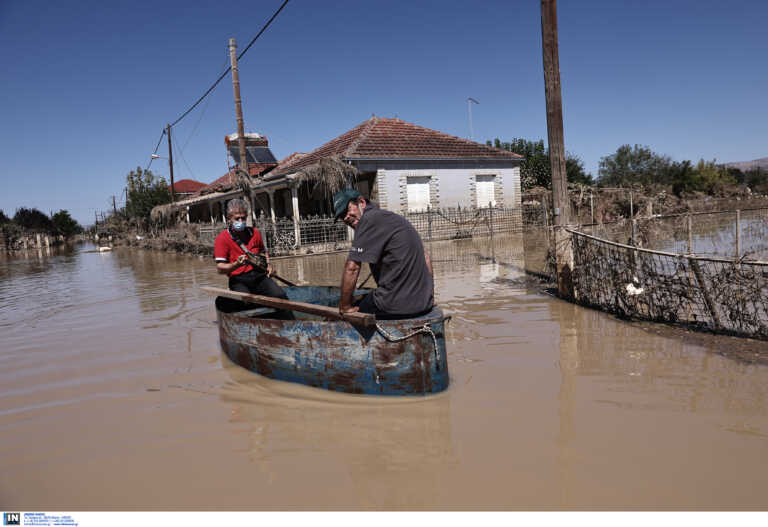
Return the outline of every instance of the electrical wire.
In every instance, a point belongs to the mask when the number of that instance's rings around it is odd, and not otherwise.
[[[164,128],[156,145],[156,146],[153,151],[149,161],[145,168],[145,171],[147,171],[151,165],[154,159],[152,155],[156,154],[162,140],[166,132]]]
[[[174,126],[190,113],[202,100],[206,98],[231,70],[231,65],[196,102],[169,126]],[[264,32],[283,9],[290,0],[284,0],[283,4],[280,7],[272,16],[264,26],[243,51],[238,56],[238,61],[244,55],[253,44]]]
[[[178,118],[169,125],[171,127],[175,126],[184,118],[209,95],[231,70],[230,65],[217,79],[209,89],[186,111]],[[246,47],[238,56],[238,60],[242,58],[245,54],[255,42],[262,35],[284,8],[290,0],[285,0],[281,5],[257,34],[249,43]],[[157,144],[153,152],[153,156],[156,153],[162,140],[166,133],[166,129],[163,129]],[[194,175],[181,152],[182,149],[176,148],[190,173]],[[202,114],[194,129],[184,146],[185,148],[198,126],[202,118]],[[154,158],[151,156],[149,161],[146,166],[145,171],[150,167]]]
[[[198,119],[189,135],[181,148],[182,151],[184,151],[193,137],[197,131],[204,115],[209,106],[212,99],[209,98],[204,106]],[[229,57],[227,57],[221,69],[225,70],[229,61]]]
[[[197,178],[184,156],[182,152],[183,152],[181,148],[177,145],[173,145],[174,150],[177,156],[181,158],[189,173],[192,177],[192,179],[197,179]]]

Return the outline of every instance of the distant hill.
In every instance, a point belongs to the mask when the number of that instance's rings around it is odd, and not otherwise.
[[[732,167],[737,168],[744,172],[751,170],[754,170],[758,168],[763,169],[768,169],[768,157],[757,159],[751,161],[747,161],[726,163],[726,167]]]

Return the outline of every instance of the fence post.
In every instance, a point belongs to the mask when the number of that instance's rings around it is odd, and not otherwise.
[[[689,261],[691,268],[700,288],[707,308],[711,316],[715,330],[721,330],[722,326],[716,304],[712,296],[708,285],[701,271],[698,261],[694,258],[690,258]]]
[[[591,218],[591,222],[594,226],[595,221],[594,220],[594,209],[593,198],[593,194],[590,190],[590,204]]]
[[[489,214],[490,232],[492,238],[493,236],[493,206],[492,202],[489,201]]]
[[[428,205],[427,209],[428,217],[428,239],[431,243],[432,239],[432,210],[431,206]]]
[[[692,227],[692,219],[690,213],[687,217],[687,226],[688,248],[688,254],[693,254],[693,250]]]
[[[741,229],[740,225],[741,213],[740,209],[736,209],[736,257],[738,260],[741,256]]]

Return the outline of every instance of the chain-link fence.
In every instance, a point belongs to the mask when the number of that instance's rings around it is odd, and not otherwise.
[[[683,199],[665,192],[651,195],[636,190],[621,188],[583,188],[568,191],[570,225],[581,225],[608,224],[624,220],[698,213],[768,208],[768,197],[754,195],[748,198],[719,198]],[[551,191],[538,190],[526,192],[522,194],[523,224],[526,228],[534,226],[548,226],[553,224],[553,211]]]
[[[254,221],[254,227],[258,229],[262,235],[268,251],[273,255],[280,255],[295,254],[301,247],[304,253],[314,253],[331,252],[349,247],[348,236],[348,227],[342,222],[337,222],[333,217],[315,216],[300,219],[297,226],[291,218],[277,218],[274,223],[269,219],[262,216]],[[209,225],[200,225],[199,230],[200,242],[212,244],[219,233],[228,226],[224,223],[218,223]],[[296,244],[297,232],[300,236],[301,244]]]
[[[455,208],[433,209],[405,214],[405,218],[413,225],[424,241],[429,241],[470,238],[504,232],[521,232],[522,224],[520,209],[495,207],[479,209],[465,209]],[[302,217],[296,224],[291,218],[278,218],[274,222],[262,215],[253,224],[262,234],[270,254],[281,255],[331,252],[348,248],[350,239],[349,228],[342,222],[326,216]],[[200,225],[199,230],[200,242],[212,244],[219,232],[226,228],[226,223]],[[301,242],[297,244],[297,236]]]
[[[609,223],[581,226],[580,230],[604,239],[650,249],[702,256],[711,256],[729,258],[768,259],[768,209],[735,210],[652,217],[639,217],[633,221],[625,220]]]
[[[625,317],[692,325],[723,333],[768,339],[768,262],[698,257],[639,248],[599,238],[578,231],[569,231],[572,235],[574,262],[573,280],[578,302]]]
[[[422,212],[409,212],[404,215],[425,241],[458,239],[485,236],[499,232],[522,232],[522,221],[521,208],[491,207],[485,208],[446,208],[434,209],[430,208]]]

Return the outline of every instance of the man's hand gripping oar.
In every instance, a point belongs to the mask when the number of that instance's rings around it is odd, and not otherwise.
[[[255,254],[245,249],[245,255],[250,265],[259,270],[266,272],[267,276],[278,280],[291,287],[297,287],[297,284],[291,282],[281,277],[275,273],[272,265],[268,263],[263,255],[259,254]]]

